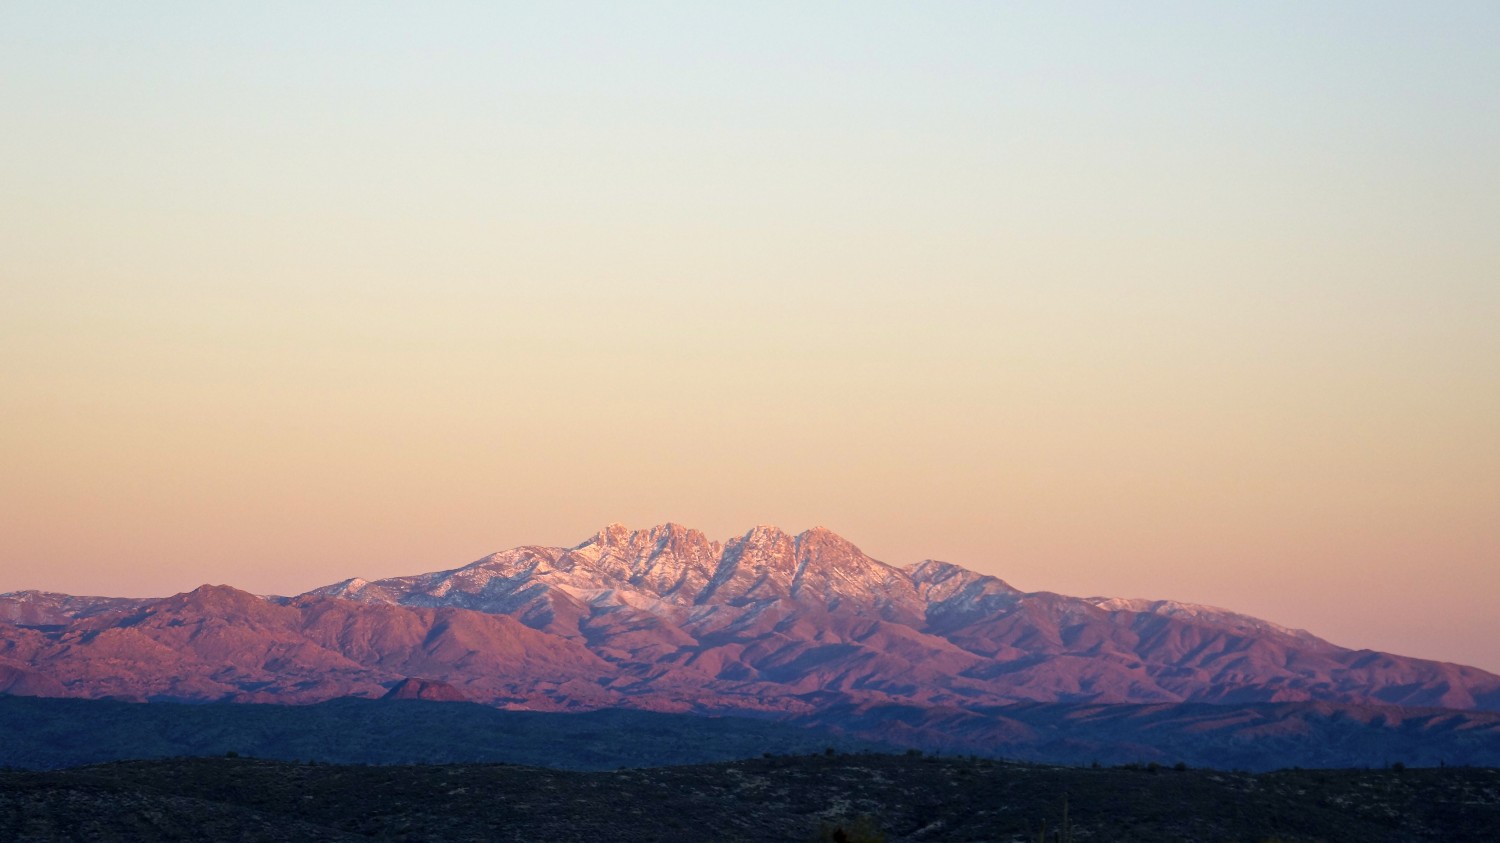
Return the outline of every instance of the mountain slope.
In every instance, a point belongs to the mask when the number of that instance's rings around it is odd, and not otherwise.
[[[764,525],[722,544],[674,523],[634,532],[615,523],[574,548],[517,548],[447,572],[333,586],[313,592],[402,605],[449,605],[511,615],[533,628],[582,641],[624,675],[689,698],[693,688],[711,689],[720,699],[839,695],[856,700],[897,697],[924,704],[1036,701],[1239,703],[1314,700],[1500,710],[1500,677],[1467,667],[1337,647],[1313,635],[1224,610],[1175,602],[1069,597],[1044,592],[1028,593],[959,566],[930,560],[899,569],[881,563],[823,527],[794,536]]]
[[[549,692],[570,682],[593,687],[609,668],[577,643],[531,630],[510,617],[455,609],[368,605],[314,596],[276,602],[224,586],[207,586],[148,604],[144,608],[87,616],[58,629],[43,631],[0,626],[0,640],[24,643],[24,669],[61,685],[61,695],[131,699],[228,700],[243,702],[313,702],[346,695],[379,696],[391,684],[413,674],[445,681],[490,701],[527,699],[545,707]],[[563,694],[563,705],[578,704],[581,694]]]
[[[721,544],[676,523],[635,531],[614,523],[572,548],[528,546],[493,554],[457,569],[374,581],[350,579],[294,598],[263,598],[215,585],[157,601],[0,594],[0,682],[16,693],[155,699],[311,702],[344,695],[377,696],[409,676],[445,683],[478,703],[547,709],[625,706],[647,709],[804,717],[837,707],[857,712],[885,705],[968,712],[1018,702],[1244,704],[1305,701],[1500,710],[1500,678],[1474,668],[1337,647],[1312,635],[1220,609],[1171,602],[1074,597],[1017,590],[997,578],[931,559],[902,569],[886,565],[823,527],[794,535],[763,525]]]

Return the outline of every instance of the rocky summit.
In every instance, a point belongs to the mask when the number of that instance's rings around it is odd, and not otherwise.
[[[960,737],[967,746],[1004,739],[1008,726],[989,711],[1017,703],[1249,705],[1271,703],[1417,707],[1461,711],[1500,711],[1500,677],[1471,667],[1336,646],[1313,635],[1225,610],[1174,602],[1074,597],[1022,590],[958,565],[931,560],[897,568],[872,558],[824,527],[794,535],[763,525],[723,542],[671,523],[638,531],[614,523],[573,547],[519,546],[450,570],[377,580],[350,579],[293,597],[262,597],[219,585],[161,599],[93,598],[30,592],[0,595],[0,693],[150,700],[309,703],[343,696],[460,699],[517,709],[572,710],[624,707],[671,712],[772,716],[860,731],[884,739],[934,743]]]

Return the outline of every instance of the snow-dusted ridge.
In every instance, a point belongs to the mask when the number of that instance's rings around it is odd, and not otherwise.
[[[350,578],[294,597],[263,599],[220,585],[154,601],[22,593],[0,596],[0,692],[17,687],[32,693],[308,702],[344,695],[382,695],[397,680],[413,677],[447,683],[478,703],[545,709],[622,705],[671,711],[752,712],[797,716],[830,707],[913,706],[953,712],[1022,701],[1249,703],[1309,700],[1500,710],[1500,678],[1473,668],[1337,647],[1308,633],[1225,610],[1174,601],[1076,597],[1018,590],[998,578],[935,559],[893,568],[822,526],[793,535],[764,524],[721,542],[677,523],[640,530],[613,523],[572,547],[521,546],[452,569],[381,579]]]
[[[1309,631],[1280,625],[1273,622],[1218,607],[1170,600],[1155,600],[1135,598],[1118,598],[1092,597],[1085,600],[1105,611],[1126,611],[1192,620],[1197,620],[1227,625],[1238,625],[1249,629],[1275,632],[1285,635],[1315,641],[1322,641]]]
[[[725,541],[710,540],[703,532],[672,522],[637,530],[615,521],[572,547],[524,546],[497,552],[452,570],[372,581],[357,577],[314,590],[311,594],[411,605],[451,605],[510,614],[527,602],[570,600],[583,607],[626,607],[675,619],[698,615],[681,611],[689,607],[735,606],[782,601],[824,607],[843,605],[915,619],[934,615],[970,617],[1006,611],[1029,598],[1067,600],[1066,615],[1089,611],[1169,617],[1179,621],[1271,633],[1327,645],[1311,633],[1220,608],[1177,601],[1100,597],[1068,598],[1046,592],[1022,592],[1000,579],[952,563],[929,559],[898,568],[864,554],[858,547],[826,527],[816,526],[794,535],[763,523]]]

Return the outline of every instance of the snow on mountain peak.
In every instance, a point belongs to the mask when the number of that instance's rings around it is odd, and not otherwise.
[[[600,530],[596,534],[573,548],[575,550],[581,549],[590,545],[611,546],[616,546],[628,540],[634,531],[622,523],[612,521]]]
[[[793,536],[775,525],[760,524],[722,543],[674,521],[639,530],[616,521],[573,548],[521,547],[491,555],[462,568],[374,582],[355,578],[319,590],[320,594],[364,601],[436,606],[449,605],[514,614],[535,627],[580,634],[579,621],[594,610],[619,609],[681,620],[720,610],[757,612],[780,603],[779,611],[842,611],[846,609],[915,626],[924,622],[946,627],[1002,616],[1027,606],[1072,617],[1127,612],[1251,632],[1272,632],[1316,641],[1306,633],[1211,607],[1176,602],[1096,598],[1080,599],[1042,593],[1026,594],[997,578],[931,558],[899,569],[873,558],[827,527],[817,525]]]
[[[945,722],[967,722],[992,706],[1021,701],[1239,703],[1304,698],[1348,702],[1500,709],[1500,678],[1474,669],[1343,648],[1309,638],[1292,638],[1253,618],[1176,601],[1135,601],[1019,592],[997,578],[931,559],[898,570],[872,558],[825,527],[795,535],[764,525],[722,544],[677,523],[640,530],[613,524],[575,548],[526,546],[499,552],[459,568],[369,582],[356,577],[284,602],[212,585],[172,598],[142,601],[35,594],[0,595],[0,618],[27,670],[46,668],[91,693],[298,702],[376,692],[401,680],[449,683],[477,702],[575,708],[616,706],[795,715],[854,708],[885,721],[884,705],[927,707]],[[21,626],[66,625],[61,632]]]
[[[1114,612],[1125,611],[1169,617],[1184,620],[1208,622],[1218,625],[1225,625],[1264,632],[1273,632],[1300,639],[1322,641],[1305,630],[1295,629],[1218,607],[1170,600],[1154,600],[1135,598],[1116,598],[1094,597],[1083,601],[1106,611]]]
[[[1005,582],[995,577],[979,573],[955,564],[938,560],[929,559],[906,566],[902,570],[923,593],[944,594],[954,593],[976,585],[981,591],[997,593],[1021,593]]]
[[[795,541],[798,548],[814,553],[821,558],[833,559],[846,558],[860,558],[883,566],[886,564],[870,558],[851,542],[826,527],[818,526],[807,530],[795,537]]]
[[[793,537],[777,526],[761,524],[753,527],[740,537],[730,542],[738,542],[744,545],[758,547],[778,545],[792,541]]]

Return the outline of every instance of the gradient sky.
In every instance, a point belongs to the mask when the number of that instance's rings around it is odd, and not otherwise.
[[[295,593],[330,581],[444,569],[517,544],[576,544],[607,522],[691,524],[722,540],[755,524],[827,525],[891,564],[944,557],[1032,590],[1177,599],[1221,605],[1313,631],[1338,643],[1500,668],[1500,49],[1500,4],[1474,3],[1033,4],[963,3],[534,3],[11,3],[0,14],[0,588],[159,596],[218,581],[260,592]]]

